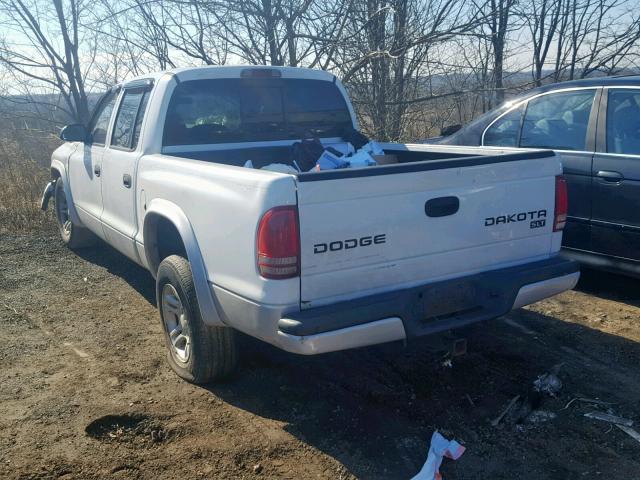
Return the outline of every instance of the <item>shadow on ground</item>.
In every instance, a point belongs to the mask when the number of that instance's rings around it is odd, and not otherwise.
[[[606,299],[625,303],[634,306],[640,306],[640,280],[633,278],[602,271],[585,268],[581,269],[581,277],[576,289],[585,293]]]
[[[627,439],[621,452],[615,439],[625,436],[620,432],[603,436],[602,426],[581,417],[580,406],[562,409],[575,396],[596,397],[617,403],[617,412],[640,419],[640,375],[635,367],[640,361],[640,344],[590,328],[521,309],[509,317],[526,328],[530,334],[498,320],[475,326],[466,331],[471,351],[448,368],[418,340],[405,349],[399,344],[308,358],[290,355],[254,342],[244,370],[231,384],[210,387],[211,391],[229,403],[260,416],[285,422],[287,431],[338,460],[359,478],[408,478],[417,472],[425,459],[431,434],[437,429],[466,443],[469,451],[460,461],[446,464],[445,469],[455,479],[474,478],[566,479],[596,471],[611,472],[610,478],[632,478],[631,473],[639,471],[638,446]],[[506,423],[498,429],[489,423],[515,395],[528,396],[533,381],[558,363],[564,363],[561,373],[565,386],[558,399],[546,399],[540,408],[556,412],[558,418],[546,424],[540,425]]]
[[[96,246],[80,249],[75,252],[79,257],[87,261],[104,268],[110,273],[123,279],[133,288],[144,297],[146,301],[153,305],[156,305],[155,282],[149,271],[130,260],[124,256],[112,247],[99,240]]]
[[[408,479],[418,471],[426,458],[430,436],[436,430],[464,442],[468,450],[458,462],[446,461],[443,470],[445,478],[466,479],[517,479],[522,480],[587,478],[600,472],[610,479],[634,479],[640,469],[639,445],[619,430],[583,417],[586,409],[600,408],[575,402],[567,409],[566,404],[575,397],[599,398],[614,403],[615,413],[640,421],[640,344],[584,325],[525,309],[508,314],[509,324],[500,319],[472,326],[463,332],[470,344],[467,356],[454,359],[451,368],[429,350],[425,341],[417,339],[406,346],[395,344],[312,357],[294,356],[246,337],[241,339],[245,368],[229,383],[207,386],[208,391],[232,405],[261,417],[284,423],[284,430],[339,461],[359,479]],[[539,407],[558,416],[547,423],[533,424],[507,417],[497,428],[490,423],[516,394],[529,399],[533,380],[559,363],[563,363],[560,376],[565,384],[558,398],[546,398]],[[83,258],[124,279],[150,303],[155,304],[154,281],[148,273],[105,245],[79,253]],[[586,293],[638,306],[638,281],[588,271],[577,288]]]

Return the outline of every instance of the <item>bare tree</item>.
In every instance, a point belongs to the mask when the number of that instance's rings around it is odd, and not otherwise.
[[[245,61],[256,64],[320,67],[326,68],[335,50],[334,47],[340,44],[345,25],[349,20],[349,14],[352,0],[343,1],[335,0],[322,1],[318,0],[220,0],[206,4],[207,8],[216,19],[231,53]]]
[[[483,34],[488,36],[490,40],[492,48],[493,72],[493,85],[495,89],[495,101],[498,105],[504,101],[504,66],[508,35],[516,27],[513,22],[514,19],[513,10],[518,0],[490,0],[484,4],[473,3],[481,14],[484,21],[482,29]]]
[[[556,36],[561,21],[564,4],[568,0],[532,0],[522,6],[518,13],[523,18],[531,36],[532,50],[533,77],[536,86],[540,86],[542,82],[543,72],[544,67],[547,62],[547,58]]]
[[[640,18],[636,8],[635,0],[562,0],[563,4],[561,17],[558,27],[558,38],[556,46],[555,80],[566,78],[570,79],[586,77],[597,71],[612,75],[631,63],[631,58],[638,55],[638,42],[640,38]]]
[[[91,70],[95,57],[96,45],[90,38],[84,37],[81,23],[88,11],[89,6],[87,0],[54,0],[50,3],[44,0],[0,0],[0,13],[4,17],[5,35],[0,44],[0,62],[12,76],[17,89],[15,93],[28,94],[33,102],[41,102],[46,100],[36,98],[35,94],[49,92],[59,95],[62,100],[60,107],[75,121],[86,122],[89,117],[89,105],[86,88],[87,72]]]
[[[408,119],[406,115],[409,104],[405,100],[420,96],[428,86],[428,66],[439,61],[429,56],[429,52],[436,46],[470,32],[478,22],[465,6],[463,2],[455,0],[361,0],[354,3],[351,20],[333,66],[349,86],[354,99],[359,106],[360,117],[370,133],[383,140],[396,140],[401,139]]]

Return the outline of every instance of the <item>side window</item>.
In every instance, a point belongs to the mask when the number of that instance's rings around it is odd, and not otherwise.
[[[114,125],[111,141],[111,146],[131,150],[136,148],[149,94],[149,89],[138,89],[136,90],[126,90],[124,94],[118,110]]]
[[[483,145],[490,146],[517,147],[517,144],[523,107],[522,105],[505,114],[497,120],[484,132]]]
[[[548,148],[564,150],[586,150],[586,138],[590,114],[595,94],[595,89],[553,93],[544,95],[529,101],[524,118],[520,144],[520,147]]]
[[[98,106],[92,118],[89,128],[93,144],[101,145],[105,145],[109,121],[114,108],[115,102],[117,96],[115,91],[108,92]]]
[[[609,90],[607,106],[607,152],[612,153],[640,155],[640,90],[636,89],[628,90]]]

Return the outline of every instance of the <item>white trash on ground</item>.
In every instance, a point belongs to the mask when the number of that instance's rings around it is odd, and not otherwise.
[[[616,428],[617,427],[626,433],[631,437],[637,441],[640,442],[640,433],[628,426],[619,424],[616,424]]]
[[[437,431],[433,433],[427,459],[423,467],[418,474],[410,480],[443,480],[439,469],[444,457],[456,460],[461,457],[466,448],[454,440],[448,440]]]
[[[545,410],[533,410],[525,419],[526,423],[536,424],[543,423],[555,419],[557,415],[553,412]]]
[[[594,411],[595,412],[588,412],[584,414],[585,417],[598,420],[607,422],[609,423],[623,425],[629,427],[633,426],[633,421],[629,419],[606,413]]]
[[[534,382],[534,390],[539,393],[544,393],[550,396],[555,397],[558,392],[562,389],[563,384],[558,375],[563,363],[554,366],[549,372],[539,376]]]

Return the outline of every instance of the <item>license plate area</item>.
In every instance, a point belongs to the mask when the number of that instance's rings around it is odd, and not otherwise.
[[[422,307],[422,316],[426,319],[439,319],[466,314],[482,307],[479,303],[478,292],[476,285],[471,282],[459,282],[446,285],[440,285],[426,289],[420,294]]]

